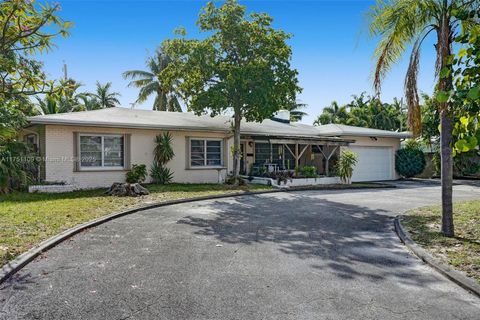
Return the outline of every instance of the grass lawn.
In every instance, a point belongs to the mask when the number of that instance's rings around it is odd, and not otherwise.
[[[71,227],[114,212],[146,204],[150,202],[155,202],[212,195],[236,193],[247,191],[266,189],[271,188],[266,186],[251,185],[238,187],[214,184],[172,184],[168,185],[147,185],[151,195],[136,197],[120,197],[104,196],[105,189],[100,189],[59,194],[17,193],[0,196],[0,266],[42,241]]]
[[[402,217],[402,223],[410,234],[412,239],[429,251],[435,256],[459,270],[463,271],[469,276],[480,282],[480,200],[471,201],[454,204],[454,216],[455,232],[456,236],[452,238],[445,237],[439,232],[441,224],[441,207],[437,206],[433,207],[426,207],[410,211],[407,215]]]

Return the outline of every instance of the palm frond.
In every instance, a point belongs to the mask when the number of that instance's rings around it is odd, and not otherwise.
[[[408,109],[408,124],[413,134],[416,136],[420,134],[422,125],[421,120],[421,113],[419,100],[418,89],[417,83],[420,59],[422,37],[417,39],[414,43],[406,76],[404,86]]]
[[[139,92],[138,99],[137,97],[136,103],[142,103],[146,101],[152,94],[156,94],[159,90],[159,84],[156,82],[152,82],[147,85],[142,87]]]
[[[131,80],[137,79],[142,77],[145,78],[149,78],[151,79],[155,77],[155,74],[152,73],[147,71],[137,70],[130,70],[132,71],[127,71],[122,74],[123,78],[126,79],[133,79]]]
[[[381,85],[386,75],[394,64],[399,60],[405,51],[407,46],[413,42],[415,38],[427,25],[431,23],[432,17],[425,1],[411,0],[400,0],[398,1],[377,1],[377,5],[373,7],[370,12],[371,22],[370,33],[372,37],[380,37],[380,41],[374,53],[375,65],[373,76],[374,89],[378,96],[381,91]]]

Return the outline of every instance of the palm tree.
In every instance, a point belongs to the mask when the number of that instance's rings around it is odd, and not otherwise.
[[[478,1],[466,0],[401,0],[391,1],[377,0],[377,4],[371,8],[369,14],[371,19],[370,30],[372,36],[381,38],[374,54],[376,59],[374,75],[374,86],[378,95],[381,90],[381,85],[386,75],[391,68],[401,57],[408,45],[412,44],[412,50],[408,69],[405,81],[405,91],[408,109],[408,119],[409,125],[415,136],[421,132],[421,113],[417,88],[417,80],[420,56],[420,49],[427,36],[433,32],[436,36],[436,67],[435,74],[440,75],[436,89],[444,95],[438,95],[441,129],[441,162],[442,198],[442,225],[441,230],[444,235],[450,237],[454,237],[454,230],[452,208],[452,184],[453,162],[451,145],[453,124],[452,105],[445,97],[453,87],[453,82],[452,78],[453,70],[451,58],[453,40],[459,27],[458,21],[453,14],[466,10],[473,10],[479,6]]]
[[[404,131],[406,122],[406,115],[405,110],[406,112],[405,105],[402,97],[401,99],[394,98],[392,103],[391,106],[397,118],[398,124],[397,128],[398,128],[400,132]]]
[[[132,79],[128,86],[138,88],[140,89],[138,97],[135,103],[144,103],[150,96],[155,95],[153,110],[164,111],[174,111],[181,112],[182,110],[177,96],[172,87],[165,87],[162,83],[159,77],[161,72],[166,68],[171,61],[169,57],[159,50],[157,50],[155,56],[147,59],[147,64],[148,71],[136,70],[127,71],[123,73],[124,79]]]
[[[82,105],[78,101],[78,97],[81,95],[76,95],[73,97],[59,96],[55,94],[46,94],[43,99],[36,97],[37,103],[35,106],[38,112],[43,115],[52,114],[65,113],[69,112],[82,111],[83,109]]]
[[[120,104],[120,103],[117,97],[121,95],[117,92],[110,92],[111,84],[111,82],[109,82],[104,85],[100,84],[97,80],[96,85],[96,91],[95,93],[91,93],[90,96],[94,98],[97,101],[100,108],[109,108],[114,107]]]
[[[322,112],[322,114],[314,121],[314,125],[321,125],[335,123],[345,123],[348,116],[347,111],[345,106],[340,107],[336,101],[333,101],[329,107],[325,107]]]
[[[102,109],[102,107],[98,99],[94,97],[93,96],[93,95],[89,93],[83,93],[78,95],[78,98],[81,102],[81,107],[82,111],[88,111]]]
[[[77,90],[83,85],[72,78],[64,80],[60,80],[60,84],[56,90],[49,96],[56,101],[58,113],[81,111],[82,108],[78,101],[78,95]]]
[[[290,114],[290,121],[293,122],[297,122],[302,120],[304,116],[308,115],[306,112],[299,110],[306,107],[307,105],[303,103],[296,102],[289,110]]]

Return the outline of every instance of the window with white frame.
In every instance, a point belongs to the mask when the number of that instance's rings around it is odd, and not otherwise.
[[[118,168],[124,166],[124,139],[123,135],[92,135],[82,134],[80,137],[80,166],[83,168]]]
[[[208,167],[223,166],[223,140],[219,139],[194,139],[190,139],[190,167]]]

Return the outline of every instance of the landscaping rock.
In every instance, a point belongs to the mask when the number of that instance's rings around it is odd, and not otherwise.
[[[148,195],[149,191],[138,183],[114,183],[105,193],[109,195],[116,196],[129,196],[134,197],[142,195]]]

